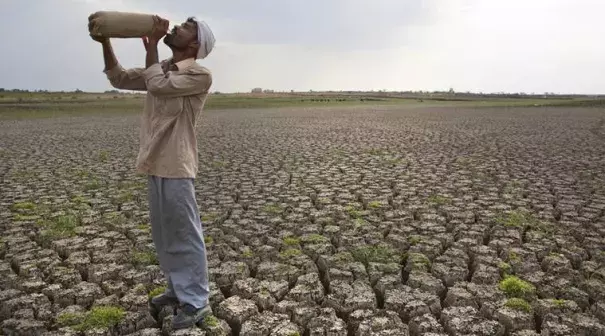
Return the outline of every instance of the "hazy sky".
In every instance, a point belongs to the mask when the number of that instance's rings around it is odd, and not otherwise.
[[[116,10],[155,13],[170,19],[172,24],[194,15],[207,21],[217,38],[215,49],[207,59],[198,61],[213,72],[213,91],[232,92],[247,92],[255,87],[283,90],[446,90],[451,87],[458,91],[513,92],[605,93],[605,42],[605,23],[602,17],[605,7],[604,0],[281,0],[223,0],[217,1],[183,0],[0,0],[0,28],[3,46],[0,50],[0,88],[103,91],[111,88],[102,72],[103,63],[100,45],[90,39],[87,29],[87,16],[97,10]],[[144,50],[140,39],[123,39],[113,41],[118,58],[125,67],[144,66]],[[167,58],[171,53],[162,43],[159,57]]]

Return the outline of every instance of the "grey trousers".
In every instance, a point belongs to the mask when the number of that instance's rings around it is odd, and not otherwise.
[[[148,176],[148,191],[152,237],[157,253],[160,266],[167,280],[168,286],[165,294],[178,299],[181,305],[188,304],[200,309],[208,304],[209,292],[207,259],[201,221],[195,196],[194,185],[194,180],[189,178],[177,179]]]

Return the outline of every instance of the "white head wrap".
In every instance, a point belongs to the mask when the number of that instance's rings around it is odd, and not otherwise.
[[[200,45],[197,56],[198,59],[203,59],[208,56],[213,49],[215,42],[215,38],[213,33],[207,23],[204,21],[194,18],[197,24],[198,30],[198,41]]]

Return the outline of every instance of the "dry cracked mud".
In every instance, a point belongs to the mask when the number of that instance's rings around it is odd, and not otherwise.
[[[161,311],[161,324],[151,319],[146,310],[147,296],[160,291],[164,283],[149,233],[146,179],[133,171],[138,146],[138,120],[137,116],[64,118],[1,122],[0,127],[0,335],[115,335],[148,336],[164,335],[395,336],[605,335],[605,145],[602,127],[603,109],[539,108],[439,108],[365,107],[361,108],[205,111],[200,127],[200,171],[196,189],[204,228],[211,278],[213,316],[207,317],[202,329],[171,331],[172,310]]]

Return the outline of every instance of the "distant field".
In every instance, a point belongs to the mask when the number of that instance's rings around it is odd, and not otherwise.
[[[417,96],[389,94],[357,93],[348,94],[336,93],[305,93],[285,94],[277,93],[256,95],[250,94],[210,94],[205,109],[273,108],[282,107],[308,107],[364,105],[397,105],[404,104],[409,107],[445,107],[449,106],[464,107],[484,107],[513,106],[517,107],[540,106],[601,106],[605,105],[605,99],[583,98],[493,98],[461,96]],[[17,92],[0,92],[0,119],[21,119],[104,114],[122,114],[137,113],[141,111],[143,105],[144,95],[139,94],[111,93],[39,93]]]

